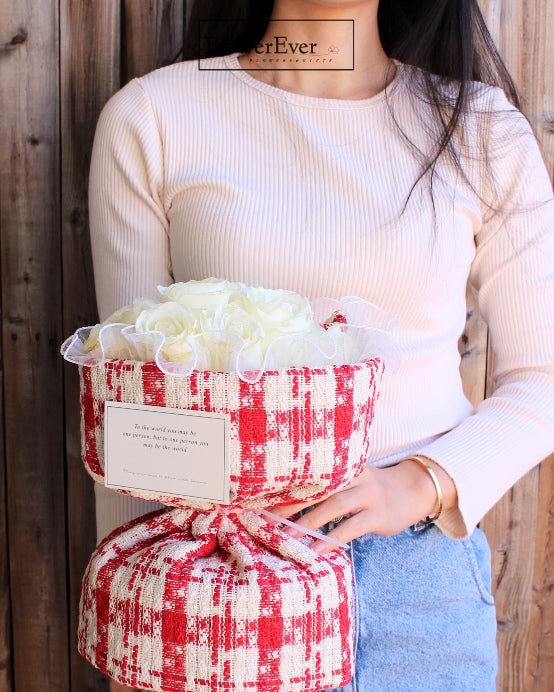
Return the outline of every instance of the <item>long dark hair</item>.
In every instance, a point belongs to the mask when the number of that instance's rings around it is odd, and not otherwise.
[[[432,181],[438,158],[446,151],[459,164],[453,144],[453,137],[461,126],[471,98],[471,86],[475,81],[502,88],[509,100],[519,109],[520,103],[515,85],[494,44],[476,0],[379,0],[378,21],[382,45],[388,56],[404,64],[418,68],[418,86],[421,96],[433,108],[439,128],[439,134],[432,151],[425,154],[421,152],[422,170],[413,187],[429,172]],[[197,0],[193,7],[187,30],[183,59],[217,56],[235,52],[248,52],[263,36],[273,9],[273,0]],[[206,37],[220,35],[220,43],[207,42]]]

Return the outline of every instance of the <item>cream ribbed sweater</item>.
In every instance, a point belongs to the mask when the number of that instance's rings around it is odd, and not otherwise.
[[[433,186],[434,210],[427,183],[418,185],[401,213],[421,164],[405,135],[422,150],[429,150],[432,134],[430,109],[409,90],[413,75],[403,65],[385,94],[357,101],[308,97],[267,85],[240,69],[236,54],[219,58],[175,64],[131,82],[111,99],[101,115],[94,144],[90,183],[90,221],[97,299],[101,319],[136,297],[156,293],[156,285],[215,276],[268,287],[292,289],[310,297],[358,295],[378,305],[402,320],[394,333],[403,357],[400,370],[386,375],[374,427],[371,462],[382,467],[416,451],[442,464],[456,482],[460,508],[444,514],[439,525],[448,535],[463,536],[519,477],[554,449],[554,214],[551,185],[532,133],[498,89],[475,85],[474,112],[467,120],[465,141],[459,147],[466,179],[445,156],[438,167]],[[489,325],[496,354],[495,394],[473,411],[461,388],[457,342],[466,321],[465,289],[468,278],[478,290],[480,308]],[[154,505],[98,488],[98,537]],[[501,211],[493,214],[486,202],[491,200]]]

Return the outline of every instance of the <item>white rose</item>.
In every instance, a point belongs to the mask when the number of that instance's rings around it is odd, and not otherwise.
[[[263,347],[265,332],[261,324],[235,303],[231,303],[219,307],[203,330],[216,330],[237,335],[242,341],[240,358],[244,368],[262,368],[265,353]],[[228,349],[228,367],[234,369],[231,356],[234,356],[233,341],[231,340]]]
[[[166,338],[161,350],[162,355],[165,360],[175,362],[183,362],[192,359],[193,355],[193,351],[182,334],[177,336],[170,336]]]
[[[102,324],[122,323],[129,324],[134,324],[142,311],[152,308],[159,304],[155,301],[147,297],[143,297],[135,300],[132,305],[125,306],[117,310],[108,317]]]
[[[159,331],[167,337],[179,337],[184,340],[194,333],[195,333],[198,326],[198,322],[193,312],[185,306],[175,302],[166,302],[157,305],[149,309],[142,311],[136,320],[135,327],[137,333],[152,331]]]
[[[218,371],[235,371],[236,359],[240,350],[240,361],[249,367],[261,368],[264,354],[262,350],[264,331],[261,324],[248,315],[241,307],[233,303],[229,303],[216,308],[214,312],[198,311],[199,319],[198,333],[194,336],[193,341],[199,360],[197,367],[201,369],[210,369]]]
[[[292,291],[266,289],[260,288],[248,288],[240,304],[248,314],[262,325],[265,333],[264,344],[265,346],[279,336],[294,334],[304,334],[319,328],[314,319],[313,313],[308,299]]]
[[[137,299],[131,304],[118,309],[101,323],[96,325],[91,331],[84,345],[86,349],[90,351],[99,346],[99,342],[98,338],[101,329],[104,325],[109,324],[121,323],[133,325],[142,311],[151,308],[158,304],[150,298],[143,297]]]
[[[212,312],[219,306],[226,304],[240,295],[243,285],[241,284],[215,278],[211,278],[198,281],[194,280],[176,283],[168,287],[157,286],[163,301],[174,301],[191,309],[202,310]]]
[[[228,331],[238,335],[247,342],[259,341],[264,338],[265,333],[263,327],[258,320],[255,319],[236,303],[230,303],[218,307],[212,316],[208,315],[204,316],[200,319],[203,331],[212,330]]]

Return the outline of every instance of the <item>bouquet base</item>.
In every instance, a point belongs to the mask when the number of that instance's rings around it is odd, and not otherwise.
[[[352,568],[347,552],[338,549],[322,557],[309,548],[310,539],[295,540],[251,510],[201,512],[193,509],[162,509],[137,519],[114,531],[98,546],[89,563],[82,584],[78,639],[80,653],[92,664],[122,684],[145,689],[174,692],[216,692],[227,690],[258,692],[312,692],[347,685],[353,672],[352,591]]]

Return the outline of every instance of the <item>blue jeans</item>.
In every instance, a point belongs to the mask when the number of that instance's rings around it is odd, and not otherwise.
[[[458,692],[494,692],[497,669],[496,618],[491,588],[490,551],[485,535],[478,529],[466,540],[454,540],[447,537],[436,527],[431,525],[419,532],[411,528],[394,537],[384,537],[368,534],[352,542],[352,556],[355,570],[356,592],[356,664],[354,680],[340,692],[428,692],[439,690]]]

